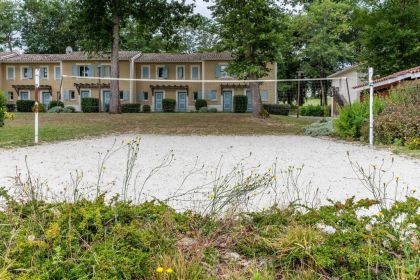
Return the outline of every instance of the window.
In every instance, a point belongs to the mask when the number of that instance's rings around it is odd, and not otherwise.
[[[227,71],[227,67],[229,66],[225,65],[222,65],[220,66],[221,72],[221,77],[223,78],[230,77]]]
[[[29,91],[20,91],[20,100],[29,100]]]
[[[130,99],[128,97],[128,91],[120,91],[119,94],[120,100],[126,100]]]
[[[194,96],[194,100],[197,100],[198,98],[198,92],[196,91],[195,90],[193,94]]]
[[[74,90],[70,90],[69,93],[69,98],[72,100],[76,99],[75,91]]]
[[[7,71],[6,76],[7,74],[6,79],[9,80],[14,80],[15,78],[15,67],[13,66],[7,66]]]
[[[148,99],[148,92],[146,92],[142,91],[140,94],[140,100],[143,101],[147,101]]]
[[[150,79],[150,66],[146,65],[148,66],[143,66],[141,67],[142,71],[141,70],[142,75],[141,78],[144,79]]]
[[[79,76],[82,77],[89,77],[90,75],[90,70],[89,66],[81,66],[77,67],[79,68]]]
[[[99,76],[104,77],[110,77],[111,75],[111,66],[109,65],[103,65],[100,67],[101,75]]]
[[[90,90],[82,89],[81,91],[80,89],[80,94],[81,98],[86,98],[90,97]]]
[[[25,67],[20,68],[22,69],[21,78],[23,80],[28,79],[32,79],[32,68],[28,67],[25,66]]]
[[[185,66],[178,66],[176,67],[177,71],[177,79],[179,80],[183,80],[185,77],[184,73],[185,71]]]
[[[192,66],[191,69],[191,79],[194,80],[198,80],[199,78],[199,66]]]
[[[8,100],[11,101],[14,99],[14,95],[13,92],[8,92]]]
[[[59,66],[55,66],[54,70],[55,80],[57,80],[61,79],[61,67]]]
[[[156,75],[158,79],[167,79],[168,77],[168,68],[165,66],[158,66],[156,72],[157,70],[157,74]]]
[[[47,80],[48,78],[48,67],[40,67],[40,79],[44,79]]]
[[[261,96],[261,100],[264,101],[268,101],[268,92],[266,91],[261,91],[260,96]]]
[[[217,92],[216,90],[212,90],[208,92],[207,95],[207,99],[210,100],[216,100],[217,98]]]

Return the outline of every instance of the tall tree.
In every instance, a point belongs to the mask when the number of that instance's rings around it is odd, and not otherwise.
[[[79,37],[75,24],[76,4],[75,0],[24,0],[22,7],[21,16],[22,26],[21,35],[25,52],[30,53],[64,53],[67,46],[77,49],[77,44]]]
[[[120,43],[120,30],[124,28],[129,22],[135,21],[139,29],[144,29],[149,32],[158,32],[165,36],[173,33],[177,25],[185,21],[188,16],[192,14],[193,9],[193,5],[186,5],[184,0],[180,2],[172,0],[171,2],[164,0],[78,0],[79,6],[78,21],[80,25],[81,45],[83,50],[94,53],[105,52],[111,51],[111,78],[119,78],[118,54]],[[110,113],[118,113],[120,109],[119,90],[119,84],[118,80],[111,80],[111,88]]]
[[[363,30],[361,38],[363,49],[361,59],[367,65],[374,67],[376,74],[385,75],[401,70],[413,67],[420,65],[420,26],[419,22],[420,16],[420,4],[419,0],[391,0],[377,1],[365,0],[368,7],[365,13],[361,15],[359,22],[359,27]]]
[[[7,50],[11,51],[15,48],[20,46],[20,42],[18,34],[21,28],[21,22],[19,18],[19,5],[13,1],[7,0],[0,0],[0,50]]]
[[[279,59],[280,55],[279,47],[281,44],[282,12],[279,6],[277,6],[274,0],[214,0],[214,5],[210,7],[213,16],[220,25],[220,49],[230,51],[235,59],[228,65],[228,70],[240,78],[245,78],[254,81],[249,83],[252,95],[253,113],[253,117],[261,117],[262,110],[262,106],[259,89],[259,82],[254,82],[256,80],[265,76],[269,73],[268,63],[274,63]]]

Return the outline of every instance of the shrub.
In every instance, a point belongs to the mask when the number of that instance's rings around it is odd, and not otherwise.
[[[208,113],[208,108],[206,107],[202,107],[197,111],[200,113]]]
[[[331,120],[327,121],[323,120],[322,121],[314,123],[306,127],[305,127],[304,131],[305,135],[317,137],[315,136],[328,136],[333,135],[335,131],[333,126],[333,122]]]
[[[300,115],[305,116],[316,116],[321,117],[325,116],[325,109],[323,106],[317,105],[309,105],[301,107],[300,108]]]
[[[214,108],[209,108],[208,111],[210,113],[217,113],[217,111],[218,113],[217,108],[212,107]]]
[[[207,107],[207,101],[203,99],[197,99],[195,103],[195,107],[198,112],[201,109],[199,108],[206,107]]]
[[[163,112],[173,112],[175,111],[176,101],[175,99],[166,98],[162,100],[162,108]]]
[[[35,101],[31,100],[18,100],[16,103],[16,107],[18,112],[32,112],[32,109],[35,103]]]
[[[75,107],[71,106],[67,106],[63,109],[69,113],[75,113],[76,111]]]
[[[50,102],[48,106],[48,110],[54,107],[58,106],[64,108],[64,103],[61,101],[56,101],[54,100]]]
[[[263,107],[269,114],[277,115],[281,115],[288,116],[290,109],[290,105],[286,104],[264,104]]]
[[[5,116],[7,110],[6,108],[6,104],[7,100],[3,93],[3,92],[0,91],[0,127],[4,126],[4,122]]]
[[[124,113],[139,113],[140,111],[140,107],[141,105],[137,103],[133,103],[135,104],[122,104],[121,107],[121,112]]]
[[[99,99],[97,98],[86,97],[81,99],[81,106],[82,112],[86,113],[99,112]]]
[[[151,111],[151,106],[147,104],[145,104],[144,106],[143,104],[142,111],[145,113],[150,113]]]
[[[15,112],[16,110],[16,105],[14,104],[6,104],[6,108],[8,112]]]
[[[235,95],[233,99],[234,112],[237,113],[245,113],[247,109],[247,104],[248,100],[247,96],[243,95]]]
[[[38,103],[38,112],[42,113],[46,112],[45,105],[41,103]],[[35,110],[35,105],[34,105],[31,110],[33,113]]]
[[[364,123],[368,120],[369,116],[369,101],[363,102],[354,102],[351,106],[349,105],[344,106],[339,112],[339,117],[334,122],[334,126],[336,130],[338,136],[345,138],[354,138],[352,139],[360,138],[361,134],[361,129]],[[385,105],[384,101],[382,99],[376,98],[374,104],[374,115],[379,114],[383,109]]]
[[[408,149],[413,150],[420,150],[420,137],[416,137],[418,138],[411,139],[406,142],[406,145]]]

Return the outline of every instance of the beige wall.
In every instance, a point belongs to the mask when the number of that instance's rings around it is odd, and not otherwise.
[[[54,67],[61,65],[58,63],[10,63],[4,62],[0,64],[1,71],[0,69],[1,80],[0,85],[0,89],[4,91],[7,96],[9,92],[13,92],[13,100],[9,100],[9,103],[15,103],[20,98],[17,92],[13,89],[12,85],[34,85],[35,81],[35,69],[42,67],[48,67],[48,79],[40,79],[40,85],[50,85],[52,88],[52,95],[51,100],[57,100],[57,92],[59,91],[60,81],[55,79],[54,72]],[[32,67],[32,79],[22,79],[22,67]],[[7,68],[12,65],[15,69],[15,76],[13,80],[7,80]],[[35,96],[34,90],[29,90],[30,94],[29,95],[31,100],[34,100]],[[42,103],[41,96],[40,96],[40,100]]]

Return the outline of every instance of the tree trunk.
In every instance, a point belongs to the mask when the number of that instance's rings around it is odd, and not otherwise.
[[[252,103],[253,113],[253,117],[258,118],[262,117],[261,116],[262,106],[259,89],[259,83],[257,82],[250,82],[249,84],[251,93],[252,95]],[[251,80],[256,80],[257,78],[256,74],[249,74],[248,78]]]
[[[114,14],[112,20],[113,24],[112,35],[112,42],[111,65],[111,78],[119,78],[119,52],[118,54],[119,48],[119,31],[120,19],[118,15]],[[119,80],[110,80],[111,95],[109,107],[109,113],[115,114],[120,113],[120,107],[119,84]]]

